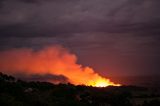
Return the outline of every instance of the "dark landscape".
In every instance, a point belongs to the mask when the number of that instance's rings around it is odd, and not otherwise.
[[[68,83],[69,84],[60,84],[56,85],[48,82],[24,81],[20,80],[8,75],[1,73],[0,74],[0,102],[1,106],[159,106],[160,104],[160,90],[158,87],[154,88],[141,87],[135,86],[124,86],[116,87],[112,86],[104,87],[96,87],[80,85],[76,86],[72,84]]]

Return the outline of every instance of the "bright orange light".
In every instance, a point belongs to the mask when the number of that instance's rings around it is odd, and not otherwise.
[[[121,86],[121,84],[116,84],[112,82],[108,79],[102,78],[99,79],[95,81],[90,82],[90,84],[88,85],[96,87],[101,87],[114,86]]]

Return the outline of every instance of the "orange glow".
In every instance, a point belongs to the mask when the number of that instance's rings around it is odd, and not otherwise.
[[[60,46],[51,46],[53,47],[48,47],[35,51],[31,49],[26,48],[20,49],[15,49],[3,51],[0,52],[0,71],[1,69],[4,73],[13,74],[28,74],[26,75],[38,74],[42,75],[45,74],[62,75],[68,78],[69,82],[75,84],[75,85],[79,85],[83,84],[83,85],[100,87],[113,86],[120,86],[120,84],[116,84],[110,81],[110,80],[100,76],[100,75],[95,72],[92,68],[88,67],[83,67],[83,66],[76,63],[77,61],[77,57],[73,54],[72,54],[67,50]]]
[[[116,84],[112,82],[111,83],[108,79],[102,78],[99,79],[94,82],[90,82],[92,83],[89,85],[97,87],[101,87],[114,86],[122,86],[120,84]]]

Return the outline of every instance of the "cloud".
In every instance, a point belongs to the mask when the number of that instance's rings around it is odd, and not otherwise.
[[[149,56],[154,57],[153,62],[157,58],[159,59],[160,48],[159,50],[160,40],[160,19],[159,8],[160,2],[157,0],[137,0],[139,1],[131,0],[67,0],[0,0],[0,50],[5,50],[9,48],[22,48],[24,47],[38,49],[45,46],[56,44],[60,44],[70,49],[74,52],[79,55],[81,60],[85,63],[90,63],[89,59],[86,56],[103,58],[106,57],[105,65],[99,68],[108,66],[107,62],[107,58],[118,56],[121,58],[121,56]],[[155,66],[156,70],[159,70],[159,65]],[[149,63],[145,65],[149,68]],[[101,59],[97,63],[101,63]],[[120,59],[118,63],[122,63]],[[140,68],[137,72],[141,72]],[[112,67],[116,67],[113,64]],[[130,68],[125,70],[131,70]],[[132,60],[131,57],[128,59]],[[151,69],[148,68],[148,70],[153,70]],[[96,66],[96,63],[93,64]],[[90,54],[94,54],[93,56]],[[156,64],[160,62],[156,62]]]
[[[75,33],[98,32],[114,33],[129,32],[134,32],[136,31],[141,32],[148,31],[152,32],[156,32],[159,30],[153,30],[153,28],[157,27],[157,29],[160,27],[159,22],[159,4],[160,2],[156,0],[143,0],[139,1],[129,0],[117,0],[113,1],[105,0],[78,0],[80,1],[70,0],[69,1],[63,0],[60,1],[56,0],[37,0],[5,0],[1,3],[0,26],[0,32],[1,36],[10,36],[25,37],[52,36],[50,37],[57,36],[64,36],[62,35],[70,36]]]

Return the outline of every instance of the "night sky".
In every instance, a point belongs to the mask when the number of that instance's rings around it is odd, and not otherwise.
[[[121,76],[152,75],[160,75],[160,6],[160,0],[0,0],[0,51],[15,48],[27,48],[40,49],[41,47],[53,45],[61,45],[66,48],[73,53],[77,55],[78,59],[78,63],[83,65],[92,67],[99,73],[104,76]]]

